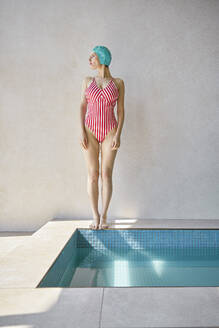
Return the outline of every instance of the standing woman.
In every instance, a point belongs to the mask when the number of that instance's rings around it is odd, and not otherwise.
[[[113,78],[110,72],[109,67],[112,58],[109,49],[103,46],[96,46],[91,53],[89,57],[89,64],[92,70],[97,70],[98,74],[94,77],[87,77],[83,79],[82,87],[80,111],[81,131],[81,144],[86,162],[88,171],[87,190],[91,202],[93,217],[93,221],[88,227],[95,230],[108,228],[107,219],[107,212],[112,194],[112,175],[114,163],[118,148],[120,147],[120,137],[124,120],[124,96],[125,90],[124,81],[119,78]],[[102,214],[101,219],[98,209],[98,200],[99,192],[98,188],[99,174],[101,171],[102,188],[101,186],[102,202]],[[117,109],[118,123],[115,117],[114,109],[117,102]],[[101,151],[101,169],[99,166],[99,154]]]

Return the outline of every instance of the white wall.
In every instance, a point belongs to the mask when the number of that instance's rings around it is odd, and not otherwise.
[[[147,218],[217,219],[219,214],[218,198],[219,190],[218,139],[219,98],[218,89],[218,61],[219,1],[180,0],[154,1],[130,0],[107,1],[33,0],[0,0],[0,7],[0,148],[0,230],[35,230],[53,218],[91,219],[91,208],[86,189],[87,179],[87,170],[79,141],[80,131],[79,111],[81,83],[84,76],[98,74],[89,68],[88,57],[94,46],[103,44],[112,51],[111,74],[124,80],[126,89],[125,100],[125,119],[121,137],[121,145],[116,158],[113,174],[113,193],[108,213],[108,219]],[[101,197],[99,205],[101,210]]]

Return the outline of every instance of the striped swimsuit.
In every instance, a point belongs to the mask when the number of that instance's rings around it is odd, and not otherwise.
[[[108,132],[112,129],[117,126],[117,122],[114,113],[114,108],[116,103],[119,96],[119,91],[112,79],[105,88],[99,88],[96,83],[95,78],[93,78],[92,82],[85,91],[85,95],[88,103],[87,110],[84,123],[93,133],[96,137],[99,143],[102,143],[106,136]]]

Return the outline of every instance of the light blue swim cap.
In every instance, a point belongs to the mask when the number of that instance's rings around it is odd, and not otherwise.
[[[100,63],[105,65],[108,66],[109,66],[112,58],[111,54],[108,48],[104,46],[97,46],[93,48],[93,50],[98,56]]]

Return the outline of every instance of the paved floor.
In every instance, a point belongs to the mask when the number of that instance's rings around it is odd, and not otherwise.
[[[30,236],[34,233],[32,232],[0,232],[0,259],[6,256],[11,252],[18,246],[25,243],[29,237]]]
[[[77,227],[87,228],[90,221],[51,220],[35,233],[18,233],[13,234],[0,233],[0,327],[10,327],[25,328],[29,327],[56,328],[68,327],[79,328],[129,328],[164,327],[219,327],[219,287],[132,287],[100,288],[96,287],[88,288],[36,288],[37,284],[64,246]],[[126,228],[212,228],[219,229],[219,220],[142,220],[136,221],[130,220],[116,220],[111,224],[111,229]]]

